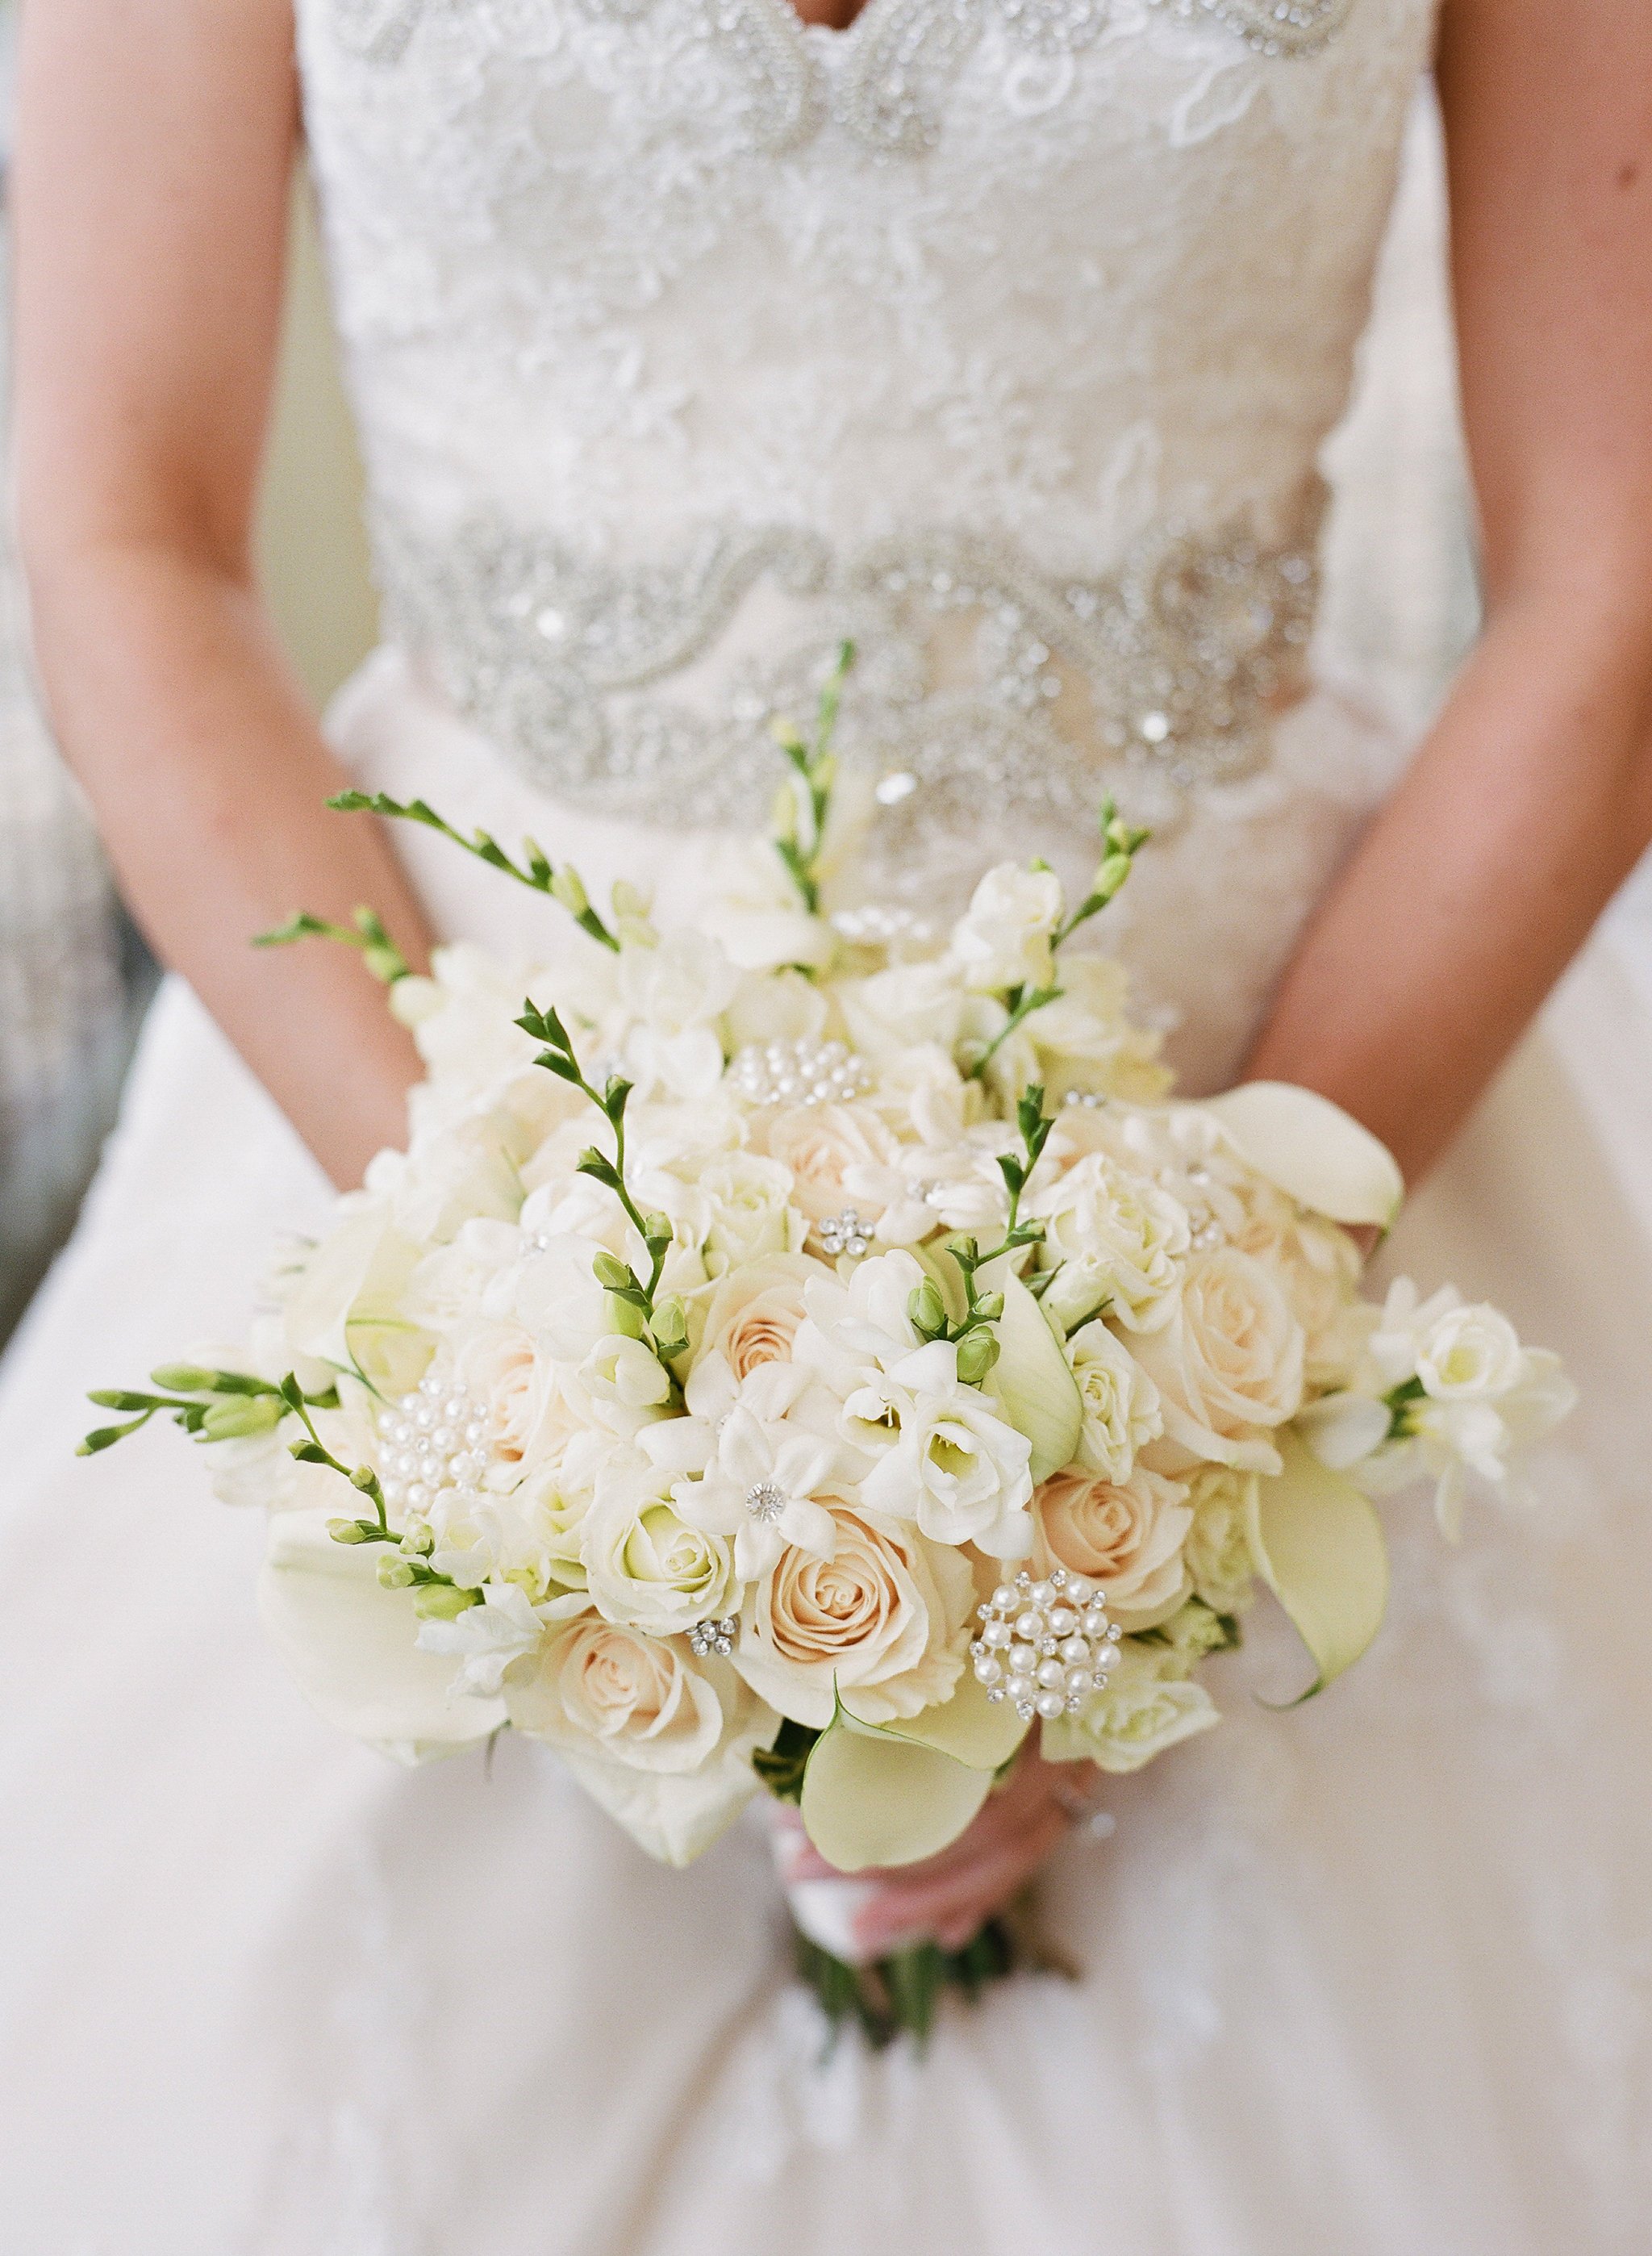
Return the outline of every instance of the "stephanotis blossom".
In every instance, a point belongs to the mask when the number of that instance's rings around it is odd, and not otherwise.
[[[769,1570],[788,1544],[821,1558],[831,1558],[835,1542],[834,1523],[819,1497],[829,1491],[840,1456],[833,1443],[784,1417],[808,1385],[804,1373],[773,1364],[762,1366],[744,1385],[716,1428],[704,1472],[698,1480],[678,1480],[672,1495],[684,1520],[710,1533],[735,1539],[735,1570],[742,1582],[754,1581]]]

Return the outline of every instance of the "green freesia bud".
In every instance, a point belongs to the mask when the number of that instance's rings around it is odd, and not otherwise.
[[[380,1560],[377,1566],[377,1578],[381,1586],[389,1589],[408,1588],[412,1584],[414,1578],[413,1569],[406,1561],[392,1556],[387,1556]]]
[[[420,1558],[430,1556],[435,1547],[435,1537],[429,1526],[421,1525],[409,1528],[402,1536],[399,1547],[405,1555]]]
[[[168,1392],[208,1392],[214,1389],[217,1376],[214,1371],[200,1366],[182,1363],[162,1365],[151,1373],[151,1384]]]
[[[926,1337],[933,1337],[945,1329],[946,1322],[946,1308],[938,1287],[931,1278],[926,1280],[909,1295],[908,1314],[915,1328]]]
[[[656,1346],[661,1354],[671,1357],[687,1345],[686,1312],[682,1300],[673,1295],[660,1302],[655,1311],[651,1328]]]
[[[650,906],[649,901],[637,887],[628,880],[622,878],[615,881],[611,890],[611,902],[614,915],[618,919],[645,919]]]
[[[1132,858],[1127,853],[1113,853],[1104,859],[1097,871],[1094,885],[1094,892],[1105,900],[1109,899],[1118,892],[1130,873]]]
[[[430,1584],[417,1589],[413,1602],[415,1613],[421,1618],[453,1619],[482,1601],[481,1591],[461,1589],[447,1584]]]
[[[327,1522],[328,1535],[335,1541],[348,1545],[358,1545],[369,1540],[368,1532],[358,1520],[334,1518]]]
[[[958,1373],[961,1381],[971,1385],[980,1385],[1000,1357],[999,1341],[990,1330],[981,1329],[970,1331],[960,1344],[958,1354]]]
[[[234,1397],[215,1401],[206,1409],[200,1428],[207,1441],[221,1441],[248,1436],[273,1429],[285,1414],[285,1405],[278,1399],[271,1396]]]
[[[593,1271],[598,1281],[607,1289],[618,1291],[632,1285],[634,1279],[629,1265],[605,1250],[598,1253],[593,1263]]]
[[[550,887],[551,895],[571,914],[576,917],[584,914],[589,906],[588,895],[578,873],[572,865],[565,864],[554,871]]]
[[[604,1319],[610,1332],[635,1340],[642,1340],[644,1329],[643,1314],[635,1303],[614,1291],[604,1294]]]
[[[1005,1298],[1002,1293],[994,1293],[981,1297],[976,1304],[976,1313],[986,1323],[996,1322],[1004,1314]]]
[[[669,1244],[674,1236],[673,1227],[669,1218],[662,1212],[656,1210],[643,1216],[643,1234],[647,1242]]]

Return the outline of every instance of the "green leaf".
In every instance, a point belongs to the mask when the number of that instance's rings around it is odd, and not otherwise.
[[[1350,1478],[1322,1464],[1289,1428],[1277,1437],[1284,1468],[1279,1476],[1262,1477],[1254,1488],[1248,1535],[1258,1570],[1291,1621],[1315,1662],[1314,1681],[1288,1706],[1298,1704],[1326,1688],[1367,1650],[1383,1622],[1388,1590],[1388,1562],[1381,1526],[1369,1501]]]
[[[1330,1100],[1312,1091],[1281,1082],[1258,1081],[1204,1102],[1200,1108],[1219,1120],[1241,1157],[1258,1174],[1302,1205],[1344,1225],[1391,1227],[1403,1199],[1404,1182],[1397,1164],[1380,1140]]]
[[[771,1748],[755,1750],[750,1759],[754,1771],[774,1798],[796,1804],[800,1801],[808,1758],[821,1735],[819,1731],[789,1718],[783,1720]]]
[[[1004,1295],[1004,1312],[995,1328],[1002,1353],[984,1381],[1008,1421],[1032,1443],[1031,1474],[1036,1486],[1074,1461],[1083,1428],[1083,1410],[1078,1387],[1062,1346],[1038,1301],[1007,1265],[994,1284]]]

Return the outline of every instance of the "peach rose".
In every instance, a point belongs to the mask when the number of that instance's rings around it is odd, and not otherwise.
[[[1152,1452],[1161,1470],[1180,1471],[1197,1460],[1222,1463],[1272,1472],[1279,1461],[1264,1429],[1286,1422],[1302,1405],[1305,1334],[1277,1281],[1261,1261],[1230,1246],[1198,1257],[1189,1265],[1179,1302],[1169,1325],[1136,1341],[1135,1355],[1160,1390],[1166,1437]]]
[[[1172,1611],[1186,1594],[1187,1576],[1182,1552],[1193,1519],[1185,1484],[1154,1473],[1138,1464],[1127,1482],[1116,1484],[1075,1469],[1056,1474],[1036,1491],[1033,1508],[1038,1529],[1038,1563],[1042,1570],[1057,1564],[1099,1583],[1114,1617],[1124,1627],[1149,1627]]]
[[[769,1126],[766,1141],[769,1155],[790,1168],[793,1180],[791,1203],[816,1224],[853,1205],[868,1225],[877,1223],[888,1206],[906,1197],[899,1141],[872,1105],[862,1103],[798,1106],[780,1113]]]
[[[804,1289],[811,1278],[832,1277],[826,1265],[804,1255],[777,1253],[749,1263],[730,1272],[717,1286],[707,1304],[699,1355],[720,1354],[740,1384],[763,1363],[790,1361],[796,1333],[805,1314]]]
[[[756,1691],[783,1715],[823,1728],[834,1714],[834,1683],[861,1719],[877,1724],[911,1715],[949,1696],[961,1674],[975,1592],[970,1567],[960,1551],[929,1541],[917,1528],[835,1505],[836,1547],[829,1561],[790,1546],[748,1597],[735,1665]]]

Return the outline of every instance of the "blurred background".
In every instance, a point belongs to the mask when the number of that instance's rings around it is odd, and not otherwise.
[[[31,687],[24,602],[9,532],[0,534],[0,1340],[11,1329],[69,1229],[117,1106],[136,1028],[155,983],[155,968],[122,913],[87,814],[53,747]],[[1424,727],[1477,619],[1444,275],[1445,235],[1438,124],[1427,95],[1419,98],[1353,411],[1332,442],[1327,466],[1338,488],[1320,656],[1327,670],[1356,681],[1381,680],[1383,701],[1409,731]],[[319,705],[371,647],[376,620],[361,518],[361,479],[337,371],[308,188],[300,181],[293,199],[292,278],[278,408],[266,481],[260,546],[269,596],[294,659]],[[0,122],[11,119],[11,7],[0,13]]]

